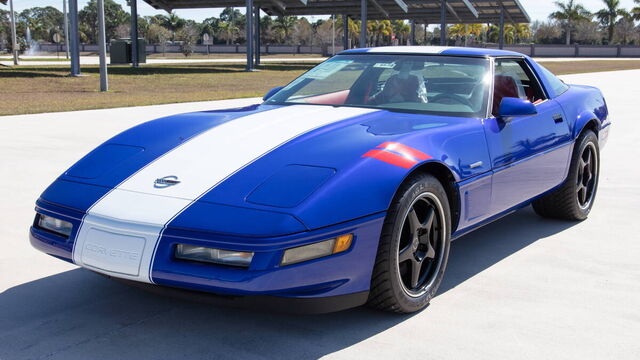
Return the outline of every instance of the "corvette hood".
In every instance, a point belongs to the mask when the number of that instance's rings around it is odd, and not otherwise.
[[[466,126],[460,119],[397,113],[374,109],[312,105],[274,106],[257,105],[241,109],[184,114],[156,120],[137,126],[109,140],[82,159],[61,176],[42,197],[54,203],[63,193],[65,200],[76,189],[68,183],[81,183],[91,188],[82,194],[89,194],[76,201],[78,209],[105,218],[176,227],[235,233],[248,233],[258,236],[289,233],[326,226],[384,210],[398,183],[413,165],[432,156],[422,151],[430,144],[416,142],[422,129],[445,138],[453,147],[455,140],[444,129],[453,126]],[[373,155],[386,143],[397,144],[407,151],[409,160],[387,152],[385,160]],[[251,229],[246,229],[247,220],[254,224]],[[393,142],[401,138],[404,145]]]

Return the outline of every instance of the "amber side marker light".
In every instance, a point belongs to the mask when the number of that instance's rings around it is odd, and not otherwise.
[[[298,247],[287,249],[284,253],[281,263],[281,265],[288,265],[323,257],[346,251],[350,248],[353,238],[353,234],[345,234],[334,238]]]

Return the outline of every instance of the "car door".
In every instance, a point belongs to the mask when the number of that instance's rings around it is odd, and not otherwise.
[[[536,76],[523,58],[497,58],[494,62],[494,81],[492,115],[485,121],[484,128],[489,148],[493,169],[491,209],[494,214],[507,210],[560,184],[563,180],[567,170],[570,153],[568,125],[561,107],[555,100],[548,98]],[[528,116],[512,117],[509,122],[498,119],[497,114],[500,102],[505,97],[518,97],[527,99],[536,105],[537,114]]]

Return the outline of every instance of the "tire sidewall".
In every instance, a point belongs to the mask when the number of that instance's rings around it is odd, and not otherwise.
[[[435,177],[428,175],[423,175],[409,186],[400,196],[397,209],[393,213],[392,227],[389,251],[389,263],[390,281],[393,293],[397,303],[403,312],[413,312],[424,308],[435,295],[444,276],[450,248],[450,237],[451,229],[450,210],[447,196],[445,191],[440,183]],[[400,239],[404,218],[415,199],[425,193],[431,193],[438,199],[442,208],[441,220],[446,228],[444,232],[445,239],[444,244],[442,264],[431,286],[422,294],[418,296],[410,296],[404,289],[400,279],[399,269],[397,264],[399,255],[398,251]]]
[[[569,177],[570,185],[574,195],[574,209],[579,218],[586,219],[590,212],[594,204],[596,197],[599,183],[600,167],[600,152],[597,135],[590,130],[586,130],[579,138],[573,153]],[[594,144],[596,161],[596,172],[594,188],[592,198],[589,204],[586,208],[583,208],[579,205],[577,196],[578,164],[584,150],[590,143]]]

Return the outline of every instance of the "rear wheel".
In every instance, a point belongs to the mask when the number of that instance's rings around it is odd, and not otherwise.
[[[534,201],[533,208],[540,216],[570,220],[582,220],[586,219],[593,205],[597,190],[599,175],[599,149],[597,136],[590,130],[586,130],[576,142],[568,175],[564,184],[556,190]]]
[[[396,196],[385,219],[373,273],[369,300],[367,304],[380,310],[408,313],[424,309],[435,294],[442,280],[447,262],[450,244],[450,212],[446,193],[441,183],[433,175],[421,174],[408,179]]]

